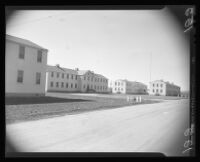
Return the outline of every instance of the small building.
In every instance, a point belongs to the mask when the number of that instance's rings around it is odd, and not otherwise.
[[[172,83],[167,82],[162,80],[155,80],[157,81],[150,82],[149,93],[149,94],[154,95],[172,96],[180,96],[181,92],[180,94],[180,87]]]
[[[98,74],[95,73],[89,70],[79,70],[77,67],[75,70],[71,69],[64,68],[59,66],[60,65],[53,66],[49,66],[48,64],[47,70],[46,89],[47,92],[83,92],[83,93],[87,92],[91,92],[104,93],[108,92],[108,88],[107,85],[108,79],[102,75]]]
[[[5,90],[6,96],[25,95],[45,95],[45,88],[46,72],[47,56],[48,50],[28,40],[16,37],[10,35],[6,35],[6,39],[5,44],[6,42],[5,51]]]
[[[129,94],[146,94],[147,92],[147,86],[145,84],[138,82],[125,80],[120,79],[113,81],[109,81],[109,88],[113,89],[112,90],[112,93],[116,93]]]

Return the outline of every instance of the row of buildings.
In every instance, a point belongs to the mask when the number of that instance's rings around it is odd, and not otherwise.
[[[172,95],[176,96],[180,94],[180,87],[177,86],[168,82],[165,82],[161,80],[150,83],[150,91],[147,90],[147,86],[143,83],[130,81],[126,80],[120,80],[112,81],[102,75],[94,73],[93,71],[88,70],[70,69],[62,67],[58,65],[54,66],[47,65],[47,56],[48,50],[28,40],[22,39],[14,36],[6,35],[5,68],[5,87],[6,95],[45,95],[45,92],[83,92],[110,93],[137,94],[147,94],[147,93],[155,95]]]

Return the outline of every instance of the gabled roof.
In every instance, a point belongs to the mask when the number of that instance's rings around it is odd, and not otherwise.
[[[60,72],[69,73],[78,74],[76,70],[64,68],[56,66],[48,65],[47,66],[47,71],[53,71]]]
[[[18,43],[32,47],[39,49],[45,50],[49,51],[48,50],[30,41],[25,39],[20,38],[6,34],[6,40],[12,41]]]
[[[78,75],[84,75],[88,72],[90,71],[88,70],[79,70],[77,71]]]

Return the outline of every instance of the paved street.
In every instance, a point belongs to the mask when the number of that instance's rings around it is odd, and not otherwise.
[[[161,152],[168,156],[183,156],[182,151],[184,151],[184,143],[187,138],[184,135],[184,131],[189,125],[189,100],[184,99],[180,100],[175,100],[165,101],[161,103],[149,104],[126,107],[113,109],[89,112],[85,113],[51,118],[6,125],[6,129],[7,133],[15,144],[21,151],[30,152],[155,152]]]

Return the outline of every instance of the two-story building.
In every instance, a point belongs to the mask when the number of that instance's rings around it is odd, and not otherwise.
[[[170,83],[167,81],[168,82],[161,80],[156,80],[151,82],[150,81],[149,94],[154,95],[172,96],[179,96],[181,94],[180,89],[180,87],[172,83]]]
[[[46,72],[47,56],[48,50],[28,40],[16,37],[10,35],[6,35],[6,39],[5,44],[6,42],[5,51],[5,90],[6,96],[15,95],[45,95],[45,88]]]
[[[63,68],[58,65],[56,66],[48,66],[47,69],[46,89],[47,92],[91,92],[104,93],[108,91],[108,87],[107,85],[108,79],[105,77],[99,74],[97,74],[89,70],[79,70],[77,67],[75,70],[71,69]]]
[[[124,79],[120,79],[113,81],[109,81],[109,85],[108,83],[109,89],[111,89],[112,93],[116,93],[129,94],[146,94],[147,92],[147,86],[144,84],[139,82],[124,80],[126,79],[122,80]]]

